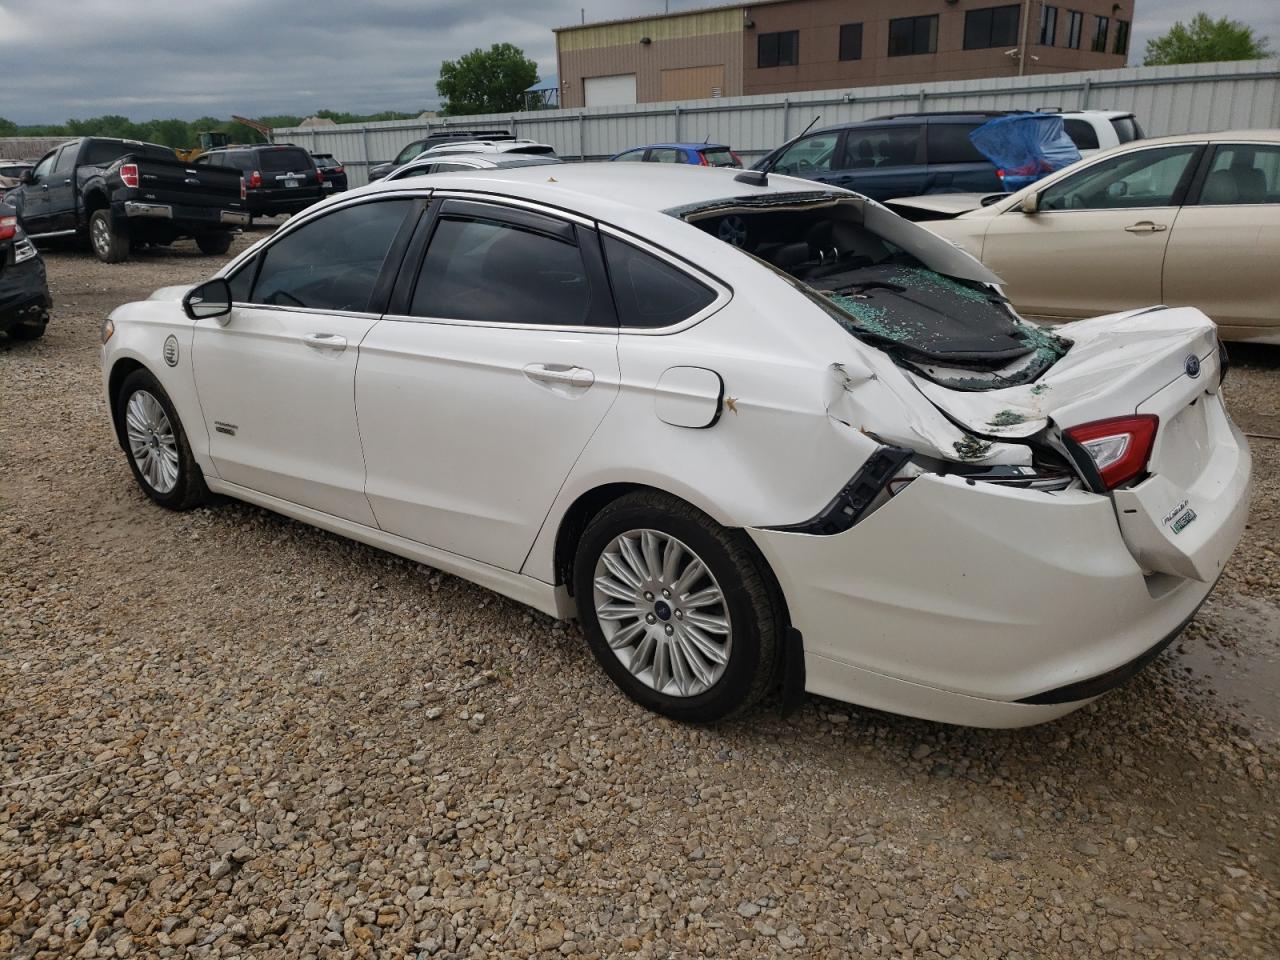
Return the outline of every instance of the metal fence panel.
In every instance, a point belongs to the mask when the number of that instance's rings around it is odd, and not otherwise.
[[[292,141],[314,152],[332,153],[346,164],[352,186],[366,183],[368,166],[390,160],[409,142],[450,126],[504,128],[515,135],[549,143],[564,159],[601,159],[640,144],[674,140],[729,143],[745,160],[752,161],[800,132],[818,115],[821,125],[853,122],[887,114],[925,110],[1082,109],[1122,109],[1134,112],[1150,136],[1231,129],[1280,127],[1280,59],[1261,60],[982,79],[634,105],[275,130],[276,142]]]

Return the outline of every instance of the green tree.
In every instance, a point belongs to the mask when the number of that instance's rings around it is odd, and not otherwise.
[[[1256,36],[1253,28],[1224,16],[1215,20],[1202,11],[1192,19],[1189,26],[1178,20],[1165,35],[1148,40],[1145,50],[1144,65],[1160,65],[1239,60],[1260,59],[1270,55],[1268,38]]]
[[[522,92],[538,81],[537,64],[525,56],[521,49],[509,43],[494,44],[487,52],[478,48],[454,61],[447,60],[442,63],[436,90],[445,99],[441,111],[446,115],[462,115],[518,111],[523,108]]]
[[[17,135],[18,127],[14,122],[0,116],[0,137],[9,137]]]

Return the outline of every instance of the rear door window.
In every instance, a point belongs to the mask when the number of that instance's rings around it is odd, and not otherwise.
[[[971,142],[969,135],[979,125],[972,123],[929,123],[927,127],[927,160],[929,164],[960,164],[971,163],[986,164],[990,162]]]
[[[616,157],[614,161],[621,162],[643,162],[646,148],[639,148],[624,152]]]
[[[669,263],[630,244],[606,235],[603,244],[618,314],[620,327],[659,328],[677,324],[691,317],[712,303],[716,297],[715,291]]]
[[[509,222],[496,210],[494,218],[450,213],[446,208],[434,229],[411,300],[410,314],[418,317],[506,324],[577,326],[588,324],[591,310],[591,284],[571,225],[543,217],[524,217]]]
[[[1218,146],[1198,201],[1198,205],[1235,205],[1280,204],[1280,146],[1256,144],[1230,144]]]
[[[655,147],[650,150],[648,158],[649,162],[668,163],[684,163],[684,158],[683,151],[673,148],[661,147]]]
[[[306,223],[269,246],[261,256],[262,265],[248,302],[274,306],[367,313],[386,257],[414,201],[407,198],[348,206]]]
[[[887,127],[855,128],[846,132],[844,169],[865,169],[879,167],[897,167],[918,164],[921,128],[913,124]]]

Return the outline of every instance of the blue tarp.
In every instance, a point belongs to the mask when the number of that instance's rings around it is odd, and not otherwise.
[[[1079,150],[1065,132],[1062,118],[1054,115],[1027,113],[999,117],[988,121],[970,133],[969,137],[974,146],[1002,172],[1006,189],[1016,191],[1046,175],[1081,159]]]
[[[548,92],[558,90],[558,77],[553,75],[544,80],[541,80],[526,89],[524,92],[528,93],[539,92]]]

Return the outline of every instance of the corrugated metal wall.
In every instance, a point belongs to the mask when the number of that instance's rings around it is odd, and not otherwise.
[[[352,185],[365,184],[367,166],[392,159],[407,143],[447,126],[506,128],[516,135],[548,143],[564,158],[603,158],[632,146],[658,141],[707,139],[732,145],[747,160],[757,158],[802,130],[818,114],[822,125],[860,120],[891,113],[924,110],[1008,109],[1049,107],[1133,110],[1151,136],[1242,128],[1280,128],[1280,59],[1244,61],[906,85],[589,109],[565,110],[275,130],[276,142],[290,141],[316,152],[333,153],[347,165]]]

